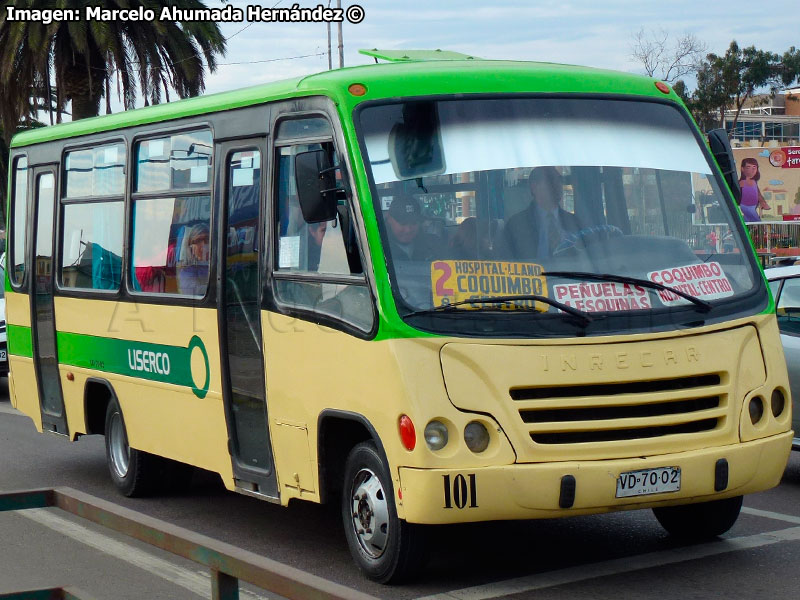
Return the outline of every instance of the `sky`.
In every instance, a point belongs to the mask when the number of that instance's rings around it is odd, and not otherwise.
[[[708,52],[723,53],[734,38],[742,46],[754,45],[760,49],[782,53],[794,45],[800,47],[800,8],[797,0],[773,0],[767,4],[753,0],[570,0],[542,2],[538,0],[406,0],[397,3],[386,0],[359,0],[366,16],[360,24],[343,23],[345,66],[368,64],[374,60],[358,54],[360,48],[401,49],[440,49],[457,51],[485,58],[556,62],[643,73],[642,66],[630,57],[635,32],[667,31],[671,41],[689,32],[707,45]],[[215,73],[208,75],[206,94],[327,70],[327,27],[322,23],[272,23],[268,22],[221,23],[221,30],[228,39],[228,50]],[[272,0],[259,3],[265,7],[291,8],[294,1]],[[301,7],[312,7],[329,0],[300,0]],[[336,28],[333,24],[334,66],[338,65]],[[254,2],[230,0],[232,6],[242,8]],[[208,7],[221,7],[220,0],[204,0]],[[343,9],[357,2],[342,0]]]

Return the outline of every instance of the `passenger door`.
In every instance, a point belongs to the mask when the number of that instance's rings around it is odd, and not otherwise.
[[[33,265],[32,292],[30,296],[32,321],[33,355],[40,400],[43,429],[67,435],[68,431],[58,365],[57,345],[53,295],[55,273],[53,251],[57,181],[58,172],[55,166],[35,168],[33,175],[34,189],[34,228],[28,264]]]
[[[261,292],[262,288],[260,258],[263,254],[264,220],[261,213],[263,189],[262,176],[265,157],[263,140],[241,140],[220,144],[223,197],[221,247],[219,314],[223,393],[236,486],[244,490],[273,498],[278,498],[277,480],[269,431],[260,314]]]

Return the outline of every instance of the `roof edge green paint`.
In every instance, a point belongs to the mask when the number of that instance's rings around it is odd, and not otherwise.
[[[512,61],[472,60],[443,60],[439,61],[410,61],[349,67],[271,83],[172,102],[22,132],[13,138],[11,148],[18,148],[46,142],[199,115],[300,96],[325,95],[350,109],[362,101],[413,95],[492,93],[602,93],[677,98],[673,92],[666,96],[655,88],[653,79],[642,76],[579,66]],[[366,96],[354,97],[347,92],[347,86],[356,82],[367,85]]]

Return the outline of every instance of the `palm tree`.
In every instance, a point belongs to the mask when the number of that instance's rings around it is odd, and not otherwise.
[[[18,126],[13,127],[10,131],[6,132],[1,122],[0,125],[0,183],[0,214],[0,229],[4,228],[6,211],[6,183],[8,179],[8,166],[10,141],[15,132],[25,129],[43,127],[46,125],[35,119],[34,115],[28,113],[19,121]]]
[[[216,68],[216,56],[225,54],[225,40],[215,22],[178,22],[157,20],[161,9],[168,5],[184,9],[206,8],[202,0],[0,0],[0,86],[4,91],[0,103],[0,116],[7,132],[11,123],[31,109],[31,90],[37,89],[42,96],[50,97],[54,83],[55,104],[59,122],[63,107],[71,100],[73,120],[99,115],[101,99],[106,98],[106,111],[110,112],[111,89],[115,87],[126,109],[133,108],[139,86],[145,105],[160,103],[163,95],[168,102],[171,88],[182,98],[198,95],[205,87],[204,61],[212,73]],[[7,20],[6,6],[22,9],[77,9],[82,20],[55,22],[46,25],[40,22]],[[156,15],[155,21],[85,21],[85,7],[90,5],[108,9],[153,9]]]

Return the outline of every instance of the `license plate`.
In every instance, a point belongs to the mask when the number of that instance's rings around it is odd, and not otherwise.
[[[621,473],[617,479],[616,498],[639,496],[668,492],[680,491],[681,483],[681,472],[679,467],[663,467],[650,469]]]
[[[0,350],[0,361],[6,361],[7,359],[7,354],[6,350]]]

